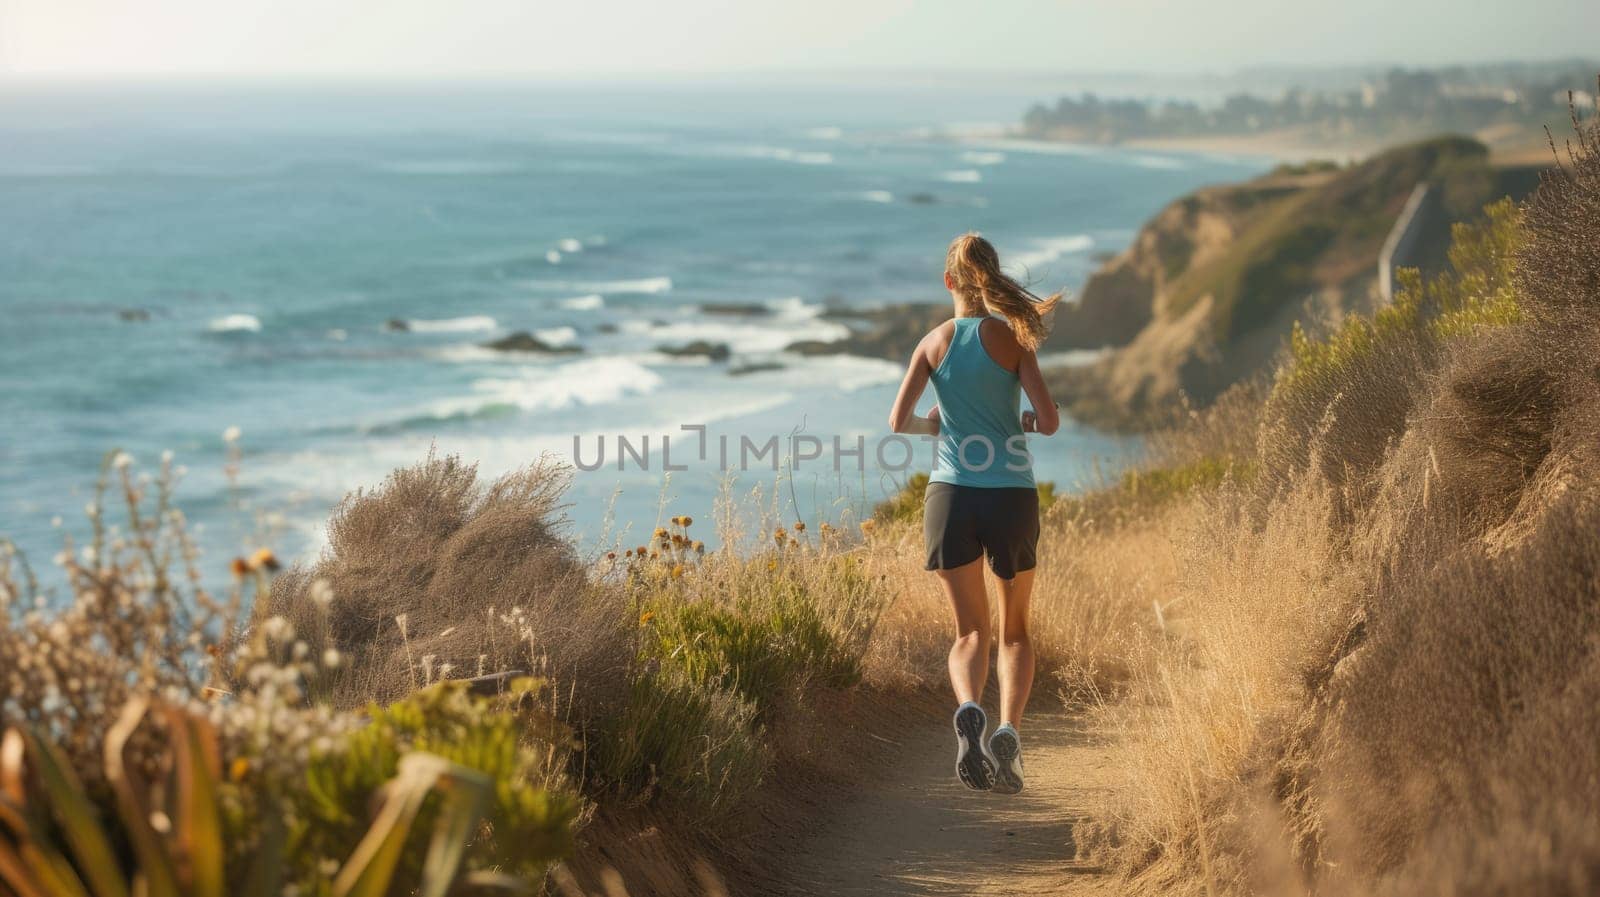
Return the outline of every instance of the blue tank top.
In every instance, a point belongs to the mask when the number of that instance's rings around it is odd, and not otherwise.
[[[932,372],[930,380],[939,406],[941,423],[930,481],[957,485],[992,488],[1034,487],[1034,479],[1020,420],[1021,387],[1018,375],[995,362],[984,348],[980,334],[983,317],[959,317],[954,319],[954,336],[939,366]]]

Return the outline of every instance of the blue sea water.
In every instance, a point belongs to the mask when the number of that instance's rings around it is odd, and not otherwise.
[[[848,456],[837,473],[828,450],[781,481],[766,459],[731,481],[734,491],[775,486],[781,515],[829,519],[877,500],[904,476],[879,469],[874,448],[902,369],[882,359],[792,356],[781,351],[794,340],[835,338],[846,325],[817,315],[824,306],[949,300],[939,281],[946,242],[965,229],[985,232],[1013,270],[1043,289],[1079,288],[1101,254],[1122,249],[1145,218],[1183,191],[1260,171],[1262,160],[1030,144],[972,127],[1013,122],[1036,96],[1020,86],[963,91],[856,86],[566,84],[437,88],[11,87],[0,92],[0,524],[40,565],[77,529],[104,453],[119,447],[149,472],[167,450],[188,469],[177,496],[204,549],[207,575],[220,574],[229,556],[267,540],[288,557],[317,550],[328,510],[345,494],[429,453],[458,453],[492,475],[548,454],[571,456],[578,435],[591,462],[601,434],[608,437],[607,468],[578,473],[568,497],[574,533],[594,544],[608,531],[649,529],[665,511],[706,517],[724,484],[715,440],[804,434],[868,445],[864,471]],[[1033,444],[1039,476],[1072,489],[1129,460],[1138,444],[1073,425]],[[583,353],[545,356],[497,354],[479,344],[519,329]],[[616,469],[615,435],[651,436],[651,469]],[[657,350],[701,340],[730,345],[729,363],[673,358]],[[761,303],[769,313],[747,317],[706,314],[703,303]],[[681,425],[707,424],[713,445],[703,463]],[[667,433],[685,470],[663,477],[659,438]],[[238,477],[227,476],[226,428],[240,428]],[[783,367],[733,377],[729,369],[762,362]]]

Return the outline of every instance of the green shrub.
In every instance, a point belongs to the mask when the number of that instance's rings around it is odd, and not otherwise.
[[[1445,338],[1464,335],[1483,327],[1505,326],[1521,319],[1522,311],[1515,284],[1517,254],[1526,241],[1520,209],[1508,198],[1486,207],[1484,220],[1476,223],[1457,223],[1452,229],[1452,243],[1449,253],[1453,273],[1446,273],[1429,284],[1429,300],[1438,310],[1432,325],[1435,336]]]
[[[819,526],[822,549],[812,547],[803,525],[772,531],[773,548],[744,558],[731,553],[706,553],[686,535],[691,519],[674,517],[671,527],[657,530],[650,545],[627,551],[616,571],[637,612],[637,657],[627,706],[586,745],[587,771],[607,789],[701,813],[734,806],[759,785],[769,762],[767,724],[788,700],[808,687],[847,688],[861,681],[865,651],[885,601],[881,590],[854,556],[835,553],[837,530]]]
[[[1515,255],[1522,241],[1520,213],[1510,198],[1486,206],[1482,220],[1454,225],[1449,254],[1452,270],[1425,282],[1418,271],[1406,268],[1397,273],[1398,288],[1394,301],[1369,317],[1349,315],[1340,327],[1322,340],[1311,339],[1297,323],[1291,335],[1288,363],[1279,371],[1274,391],[1293,390],[1309,382],[1333,383],[1341,380],[1342,372],[1383,348],[1408,343],[1423,345],[1474,331],[1482,326],[1498,326],[1513,322],[1521,316],[1514,285]]]
[[[888,498],[878,503],[873,510],[872,519],[881,524],[904,523],[920,523],[923,506],[924,494],[930,478],[927,473],[918,472],[911,475],[900,489]]]
[[[313,754],[305,773],[305,790],[284,796],[291,810],[285,854],[299,881],[316,881],[321,858],[346,853],[369,824],[369,804],[382,786],[397,774],[401,757],[413,751],[425,752],[487,775],[493,782],[493,794],[486,811],[487,829],[468,846],[466,864],[468,869],[495,869],[537,882],[548,865],[567,856],[573,848],[572,834],[579,807],[577,799],[554,779],[553,766],[535,747],[539,739],[529,737],[527,718],[488,699],[471,695],[461,682],[445,682],[416,692],[388,706],[368,708],[369,722]],[[399,881],[414,881],[427,852],[429,821],[438,810],[436,800],[424,804],[400,861]],[[531,700],[532,680],[521,680],[511,700]],[[550,744],[548,750],[562,751],[566,746]]]
[[[731,594],[686,599],[672,593],[650,604],[647,655],[681,672],[688,681],[713,688],[733,691],[765,713],[788,691],[813,683],[835,688],[849,687],[860,681],[862,656],[870,626],[844,629],[839,622],[874,621],[872,585],[854,558],[843,556],[831,558],[809,557],[802,562],[755,557],[731,578]]]
[[[696,815],[736,806],[758,787],[767,769],[768,755],[754,705],[733,692],[691,681],[673,668],[646,670],[633,681],[628,704],[622,714],[586,748],[589,772],[608,788],[644,799],[655,797]]]
[[[1117,488],[1126,496],[1140,501],[1161,503],[1202,489],[1216,487],[1231,478],[1236,479],[1248,478],[1252,467],[1250,463],[1229,458],[1203,457],[1177,466],[1144,470],[1129,470],[1121,478]]]

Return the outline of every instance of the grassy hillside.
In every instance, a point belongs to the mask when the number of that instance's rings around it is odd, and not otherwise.
[[[1412,277],[1393,306],[1350,320],[1322,340],[1299,334],[1273,381],[1250,395],[1241,393],[1161,440],[1175,469],[1230,457],[1252,472],[1126,518],[1096,546],[1106,558],[1145,556],[1156,573],[1138,583],[1135,599],[1155,602],[1156,618],[1136,642],[1128,698],[1102,708],[1104,725],[1123,734],[1122,785],[1091,840],[1140,893],[1587,894],[1600,884],[1600,831],[1593,822],[1600,768],[1589,746],[1599,737],[1600,551],[1600,383],[1594,371],[1600,275],[1592,248],[1600,234],[1600,141],[1591,127],[1568,168],[1550,173],[1525,209],[1499,204],[1477,225],[1457,228],[1448,274],[1427,282]],[[1217,433],[1247,433],[1223,449]],[[1152,529],[1167,537],[1152,557]]]
[[[1127,253],[1110,263],[1085,289],[1081,308],[1061,318],[1057,345],[1120,339],[1125,343],[1111,356],[1089,369],[1055,371],[1052,379],[1077,415],[1096,423],[1125,427],[1159,419],[1179,407],[1182,398],[1205,405],[1232,384],[1267,369],[1296,323],[1316,333],[1347,313],[1371,311],[1377,299],[1378,252],[1415,185],[1426,182],[1436,188],[1444,221],[1467,220],[1495,196],[1525,194],[1534,175],[1527,170],[1491,168],[1484,146],[1463,138],[1441,138],[1392,150],[1350,168],[1289,168],[1241,185],[1207,189],[1178,201],[1148,224]],[[1442,258],[1443,228],[1422,253]],[[1098,320],[1141,321],[1137,329],[1096,326]]]

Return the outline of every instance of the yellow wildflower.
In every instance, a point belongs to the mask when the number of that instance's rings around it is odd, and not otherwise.
[[[270,572],[278,570],[280,565],[273,552],[267,548],[263,548],[256,551],[251,557],[248,563],[251,570],[265,570]]]

